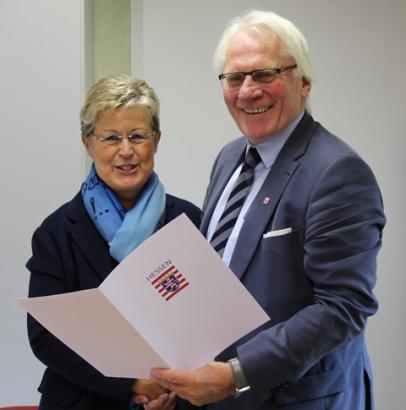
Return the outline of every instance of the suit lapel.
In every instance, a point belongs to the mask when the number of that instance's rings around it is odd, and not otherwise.
[[[69,227],[70,234],[85,257],[97,273],[101,280],[103,281],[118,264],[109,254],[108,245],[99,233],[88,215],[82,200],[80,192],[71,203],[68,209],[68,217],[71,223]]]
[[[278,205],[280,197],[297,169],[300,165],[300,159],[303,155],[316,125],[309,114],[305,115],[288,140],[278,156],[269,173],[246,215],[245,221],[241,229],[233,254],[230,264],[231,270],[235,273],[237,277],[241,278],[245,272],[261,240],[262,236]]]

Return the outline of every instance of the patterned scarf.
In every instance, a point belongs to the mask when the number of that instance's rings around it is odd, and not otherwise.
[[[85,206],[88,213],[103,238],[108,242],[111,256],[120,262],[130,253],[159,228],[159,224],[164,215],[165,203],[165,190],[159,179],[158,175],[154,171],[145,185],[133,208],[127,211],[121,204],[112,190],[101,180],[97,174],[93,164],[87,177],[82,185],[82,195]]]

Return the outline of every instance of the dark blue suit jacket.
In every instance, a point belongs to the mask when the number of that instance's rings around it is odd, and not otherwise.
[[[64,205],[47,218],[34,234],[32,241],[33,255],[26,265],[31,273],[29,292],[30,297],[63,293],[98,287],[101,283],[118,264],[110,255],[107,243],[101,236],[85,210],[81,195],[79,192],[73,200]],[[105,377],[51,334],[29,315],[28,320],[29,340],[34,353],[46,368],[39,390],[42,394],[41,410],[65,409],[84,410],[97,410],[128,409],[130,390],[134,380]],[[165,224],[184,212],[197,227],[200,223],[201,211],[191,203],[172,196],[166,195]]]
[[[251,390],[237,399],[229,398],[207,408],[220,409],[358,410],[373,409],[371,368],[364,340],[364,329],[368,317],[377,311],[377,302],[372,292],[376,279],[376,256],[381,244],[381,233],[385,221],[379,188],[369,167],[351,148],[326,130],[306,113],[284,146],[246,216],[229,266],[271,317],[270,323],[246,336],[217,358],[224,361],[238,354]],[[213,168],[205,202],[201,231],[206,233],[214,209],[222,192],[246,146],[246,140],[242,138],[229,143],[220,153]],[[280,236],[262,237],[265,233],[290,227],[293,232]]]

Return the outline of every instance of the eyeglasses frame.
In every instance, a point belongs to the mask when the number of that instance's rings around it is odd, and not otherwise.
[[[115,136],[119,138],[119,141],[110,142],[110,144],[106,139],[110,137],[114,134],[112,134],[105,136],[98,136],[93,133],[89,135],[92,136],[99,142],[104,146],[114,147],[116,146],[120,146],[124,139],[127,139],[131,146],[137,145],[147,141],[150,138],[156,135],[156,131],[155,130],[151,131],[150,131],[145,134],[145,139],[140,141],[131,141],[129,136],[133,135],[135,134],[142,135],[138,132],[134,132],[132,133],[128,136],[116,135]]]
[[[244,82],[247,75],[250,75],[255,83],[258,84],[262,85],[272,83],[273,79],[269,82],[262,82],[255,80],[253,74],[258,73],[256,72],[270,71],[274,72],[275,76],[277,76],[289,70],[297,68],[297,64],[292,64],[292,65],[280,67],[270,68],[258,69],[248,72],[235,72],[223,73],[218,76],[218,78],[222,84],[223,88],[234,88],[236,89],[241,87]],[[230,74],[242,74],[244,75],[244,79],[241,84],[240,86],[231,87],[226,85],[222,80],[226,79],[228,75],[232,75]]]

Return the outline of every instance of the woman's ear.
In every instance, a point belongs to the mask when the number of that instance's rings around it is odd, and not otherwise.
[[[90,144],[89,137],[83,135],[81,136],[82,142],[83,144],[87,154],[91,157],[92,157],[91,149]]]
[[[155,154],[157,151],[158,146],[161,136],[161,131],[159,131],[155,133],[154,136],[155,150]]]

